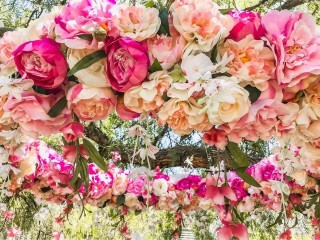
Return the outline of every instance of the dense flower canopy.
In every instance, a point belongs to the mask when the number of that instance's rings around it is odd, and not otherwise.
[[[320,169],[320,38],[315,20],[307,12],[271,11],[262,16],[255,12],[234,10],[224,15],[218,5],[210,0],[176,0],[167,8],[155,4],[139,5],[117,4],[110,0],[82,0],[69,2],[66,6],[44,15],[28,27],[5,33],[0,40],[0,142],[1,146],[0,173],[1,188],[9,197],[21,191],[31,191],[36,198],[58,204],[89,204],[102,207],[108,205],[128,210],[143,210],[149,207],[182,213],[194,210],[216,209],[223,224],[217,231],[218,239],[248,239],[247,229],[235,215],[235,211],[246,212],[261,208],[289,214],[297,208],[314,221],[315,239],[319,239],[320,199],[319,191]],[[112,161],[106,162],[91,141],[85,135],[85,128],[89,123],[106,119],[114,111],[123,120],[144,119],[155,119],[160,126],[168,125],[175,133],[185,136],[197,130],[207,144],[230,152],[234,156],[230,163],[220,164],[225,174],[214,168],[206,176],[192,175],[181,177],[167,175],[158,168],[152,170],[150,162],[159,150],[149,139],[147,130],[138,125],[130,129],[127,135],[143,142],[143,147],[134,150],[133,158],[137,156],[148,164],[148,168],[144,167],[127,170],[116,167]],[[244,140],[253,141],[260,139],[267,141],[274,137],[281,144],[276,154],[252,166],[238,145]],[[37,139],[61,132],[63,139],[62,156]],[[14,234],[9,228],[7,235]]]

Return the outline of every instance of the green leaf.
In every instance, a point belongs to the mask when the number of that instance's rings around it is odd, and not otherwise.
[[[261,91],[258,89],[250,85],[248,85],[244,87],[249,93],[249,98],[252,104],[253,103],[256,101],[257,101],[261,94]]]
[[[221,36],[220,36],[218,41],[216,45],[214,47],[211,53],[211,57],[210,58],[213,63],[217,63],[217,59],[219,46],[219,42],[221,38]]]
[[[247,155],[242,151],[238,145],[238,144],[229,141],[227,147],[227,148],[232,155],[234,159],[234,161],[229,165],[235,169],[247,167],[250,165],[248,159]]]
[[[84,57],[72,67],[72,69],[68,72],[67,76],[69,77],[73,75],[77,72],[81,70],[89,67],[96,62],[102,59],[107,57],[107,56],[104,50],[99,50],[97,51],[92,53]]]
[[[87,160],[83,157],[81,156],[79,160],[80,165],[81,163],[80,171],[80,175],[82,180],[83,180],[85,187],[86,193],[88,193],[89,183],[89,173],[88,169]]]
[[[116,200],[117,205],[122,206],[120,205],[124,205],[125,201],[125,195],[119,195]]]
[[[84,40],[86,40],[90,42],[94,41],[93,40],[93,35],[91,34],[81,34],[77,35],[78,37]]]
[[[220,13],[223,14],[228,14],[229,12],[233,10],[233,8],[229,8],[225,9],[219,9]]]
[[[35,85],[32,87],[34,91],[41,94],[48,95],[50,94],[50,90],[49,89],[45,89],[39,86],[35,86]]]
[[[151,8],[155,5],[155,4],[153,0],[151,0],[149,1],[144,4],[146,6],[144,7]]]
[[[174,83],[184,83],[185,81],[185,76],[183,74],[181,69],[179,65],[175,65],[174,68],[169,74],[172,78]]]
[[[60,115],[63,110],[67,105],[67,100],[65,95],[64,97],[63,97],[49,110],[48,115],[52,118],[54,118]]]
[[[149,72],[152,73],[158,71],[162,71],[163,69],[162,67],[157,59],[155,59],[153,63],[149,68]]]
[[[83,143],[85,148],[88,153],[91,160],[101,169],[105,171],[107,171],[107,165],[103,158],[99,153],[95,147],[89,140],[85,139],[83,139]]]
[[[252,186],[259,187],[261,187],[261,185],[249,174],[245,172],[246,168],[237,168],[239,169],[235,169],[235,171],[240,178],[244,180],[244,181]]]
[[[266,227],[266,228],[270,228],[277,224],[277,223],[281,223],[283,213],[282,210],[283,212],[283,208],[277,217],[274,223],[271,224]]]
[[[58,182],[58,184],[61,188],[65,188],[69,186],[68,184],[65,184]]]
[[[161,24],[159,30],[158,29],[158,34],[161,35],[163,34],[164,35],[170,36],[169,26],[169,22],[168,20],[169,14],[167,9],[165,8],[163,8],[160,12],[159,16],[161,20]]]
[[[317,203],[315,209],[315,217],[319,219],[320,219],[320,203]]]
[[[42,193],[45,193],[51,190],[51,187],[44,187],[40,189]]]

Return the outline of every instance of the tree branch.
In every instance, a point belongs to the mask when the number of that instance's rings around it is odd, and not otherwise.
[[[285,9],[289,10],[305,3],[309,2],[311,0],[288,0],[278,8],[280,10]]]
[[[267,2],[269,1],[267,0],[261,0],[260,2],[252,6],[248,7],[242,10],[244,10],[251,11],[261,6]]]

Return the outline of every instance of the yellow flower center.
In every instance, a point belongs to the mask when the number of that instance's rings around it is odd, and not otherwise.
[[[289,47],[286,52],[290,54],[294,54],[295,53],[302,48],[300,45],[295,44],[295,45]]]

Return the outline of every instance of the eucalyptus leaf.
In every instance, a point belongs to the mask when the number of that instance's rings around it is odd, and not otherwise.
[[[91,34],[80,34],[76,36],[84,40],[86,40],[90,42],[94,41],[93,40],[93,35]]]
[[[150,8],[154,7],[155,4],[153,0],[151,0],[149,1],[144,4],[146,6],[144,7]]]
[[[220,13],[226,15],[224,14],[228,14],[231,10],[232,12],[233,8],[228,8],[226,9],[219,9]]]
[[[319,219],[320,219],[320,203],[318,202],[315,207],[315,217]]]
[[[104,50],[98,50],[84,57],[74,65],[67,75],[69,77],[73,75],[77,72],[83,69],[85,69],[89,67],[93,64],[104,58],[108,57],[107,56]]]
[[[101,169],[105,171],[107,171],[107,165],[105,161],[101,155],[99,153],[95,147],[89,140],[85,139],[83,139],[83,143],[85,148],[88,153],[91,160]]]
[[[63,97],[49,110],[48,115],[52,118],[54,118],[60,115],[63,110],[67,105],[67,100],[65,95],[64,97]]]
[[[81,166],[80,169],[80,175],[82,180],[83,180],[86,192],[87,193],[88,193],[89,185],[89,173],[88,168],[87,161],[84,157],[80,157],[79,162]]]

